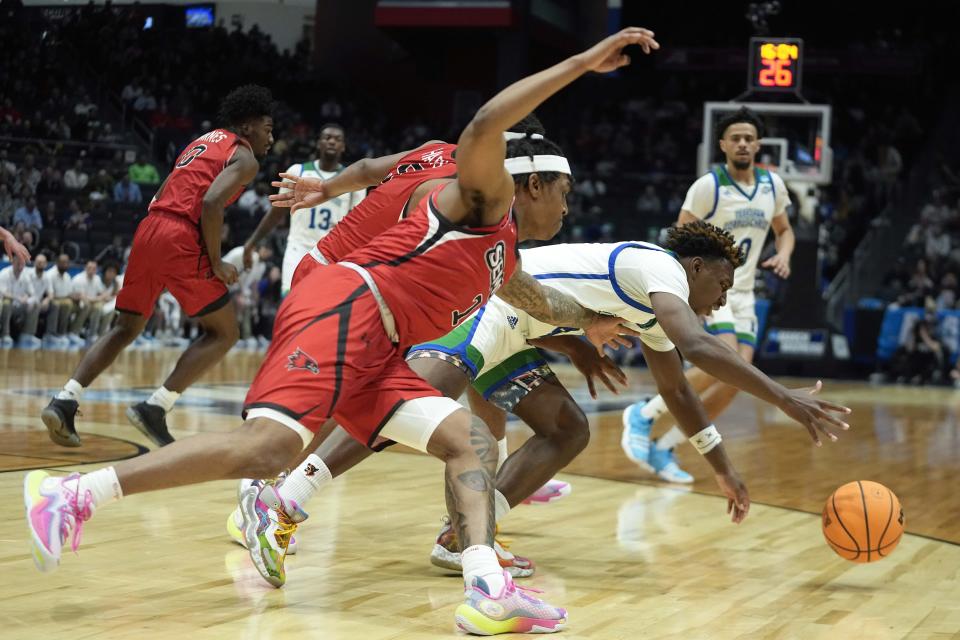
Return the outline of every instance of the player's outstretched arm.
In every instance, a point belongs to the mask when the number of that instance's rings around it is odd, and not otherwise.
[[[255,179],[259,169],[259,165],[251,150],[246,147],[240,146],[227,167],[216,177],[204,196],[202,202],[201,224],[202,238],[215,276],[227,284],[235,283],[239,274],[234,266],[221,262],[221,234],[226,204],[230,197],[245,185]]]
[[[556,289],[545,286],[524,271],[519,263],[513,275],[497,292],[498,297],[515,307],[526,312],[536,319],[553,326],[580,328],[601,354],[605,344],[617,349],[620,345],[631,346],[633,345],[621,335],[641,335],[624,324],[628,321],[618,317],[599,314],[580,305],[575,299]]]
[[[651,372],[655,379],[658,391],[683,432],[688,436],[714,470],[718,485],[728,498],[727,510],[733,522],[739,523],[747,516],[750,505],[750,498],[746,487],[740,479],[722,444],[719,432],[710,424],[705,408],[684,375],[682,363],[677,350],[659,351],[641,343],[645,359]]]
[[[26,262],[30,261],[31,257],[28,249],[17,240],[12,233],[0,226],[0,240],[2,240],[4,251],[12,263],[13,256],[18,256]]]
[[[389,172],[402,158],[424,146],[443,143],[437,139],[424,143],[416,148],[385,156],[374,158],[365,158],[351,164],[335,176],[327,180],[309,177],[305,178],[289,172],[280,173],[281,181],[272,181],[272,186],[280,188],[283,192],[269,196],[274,207],[291,208],[291,214],[301,209],[313,207],[343,194],[375,186],[380,183]]]
[[[438,206],[447,218],[456,223],[470,217],[483,225],[496,224],[513,196],[513,181],[502,165],[505,152],[505,141],[502,134],[558,91],[589,71],[605,73],[629,64],[629,57],[622,52],[627,45],[640,45],[646,52],[659,47],[651,31],[642,28],[630,27],[608,37],[589,49],[545,70],[525,78],[505,88],[481,107],[459,137],[457,156],[458,177],[455,183],[438,194]]]
[[[564,354],[570,359],[571,363],[584,377],[587,383],[589,392],[593,399],[597,399],[596,386],[597,378],[614,394],[619,394],[619,390],[614,381],[621,386],[625,387],[627,383],[627,376],[619,366],[604,354],[599,352],[578,336],[572,335],[556,335],[527,340],[530,345]]]
[[[650,295],[652,306],[658,321],[667,336],[687,359],[707,373],[721,381],[743,390],[781,409],[791,418],[805,426],[817,446],[821,446],[820,433],[836,442],[837,436],[831,432],[832,428],[849,429],[848,425],[836,415],[850,413],[850,409],[833,403],[815,398],[822,385],[819,381],[814,387],[802,389],[788,389],[768,377],[738,356],[731,348],[715,337],[704,331],[696,315],[686,302],[671,293],[657,292]]]

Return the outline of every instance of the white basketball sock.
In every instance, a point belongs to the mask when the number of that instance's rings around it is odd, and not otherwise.
[[[315,454],[310,454],[307,459],[294,470],[290,474],[279,488],[278,492],[285,501],[293,501],[301,508],[316,493],[324,486],[333,480],[332,474],[326,464]]]
[[[674,426],[656,441],[655,445],[657,449],[664,450],[672,449],[687,439],[686,435],[676,426]]]
[[[498,440],[498,456],[497,471],[499,471],[509,455],[506,437]]]
[[[652,420],[658,419],[661,415],[667,411],[666,405],[661,396],[657,395],[646,403],[640,408],[640,412],[643,417]]]
[[[56,398],[63,400],[71,400],[79,402],[83,392],[84,388],[79,382],[74,379],[70,379],[64,386],[62,390],[58,392]]]
[[[510,512],[511,508],[506,498],[499,490],[495,490],[494,494],[495,504],[495,522],[499,523],[502,519],[504,517]]]
[[[146,402],[149,404],[161,407],[166,412],[170,411],[181,394],[180,393],[168,390],[165,386],[160,386]]]
[[[94,507],[97,508],[123,498],[123,492],[113,466],[85,474],[80,476],[78,493],[81,501],[83,500],[83,492],[87,491],[91,493]]]
[[[464,581],[467,587],[471,586],[473,578],[482,578],[488,587],[488,594],[495,597],[501,594],[505,585],[502,568],[499,563],[497,556],[493,548],[485,545],[475,545],[464,549],[461,555],[461,559]]]

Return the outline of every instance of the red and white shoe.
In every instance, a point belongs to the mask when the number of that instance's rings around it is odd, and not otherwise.
[[[569,495],[572,491],[572,484],[555,479],[552,479],[523,501],[522,504],[547,504]]]
[[[448,517],[444,516],[442,520],[442,526],[430,557],[430,562],[436,566],[458,572],[462,572],[461,554],[459,550],[459,544]],[[510,552],[505,541],[495,539],[493,546],[500,564],[512,577],[523,578],[532,576],[535,572],[534,563],[530,559],[515,555]]]

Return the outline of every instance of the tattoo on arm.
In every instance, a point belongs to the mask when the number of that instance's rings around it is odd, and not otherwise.
[[[525,311],[538,320],[554,326],[586,328],[594,321],[596,314],[580,305],[576,300],[556,289],[542,285],[533,277],[524,271],[517,271],[513,276],[497,293],[498,297],[521,310]]]

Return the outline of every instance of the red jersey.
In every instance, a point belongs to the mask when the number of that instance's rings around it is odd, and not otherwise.
[[[238,146],[243,145],[249,148],[249,144],[236,134],[223,129],[216,129],[200,137],[187,146],[178,158],[173,169],[155,195],[148,208],[149,212],[161,212],[182,216],[199,226],[201,217],[203,197],[215,179],[225,168],[235,153]],[[238,199],[243,192],[243,186],[228,200],[227,205],[231,204]]]
[[[403,157],[377,187],[324,237],[318,242],[317,247],[329,263],[337,262],[353,251],[365,246],[374,238],[393,226],[404,217],[405,207],[416,188],[425,181],[455,176],[456,166],[454,157],[455,144],[440,143],[418,149]]]
[[[513,275],[517,262],[517,226],[511,209],[497,225],[486,227],[460,227],[446,220],[436,207],[436,195],[447,185],[441,185],[432,191],[405,219],[377,237],[377,241],[350,254],[341,260],[363,266],[372,277],[395,318],[400,347],[404,348],[445,335],[483,305]]]

